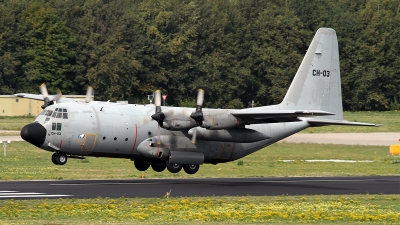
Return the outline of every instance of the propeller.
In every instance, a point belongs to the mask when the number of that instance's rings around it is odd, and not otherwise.
[[[44,109],[49,106],[54,104],[54,102],[58,101],[61,97],[62,96],[61,91],[57,93],[57,95],[53,98],[50,100],[47,89],[45,83],[44,83],[40,86],[40,90],[42,95],[44,99],[43,98],[44,104],[40,107],[43,109]]]
[[[165,114],[161,111],[161,92],[160,90],[156,90],[154,100],[156,108],[155,109],[155,115],[154,113],[151,117],[158,122],[159,126],[161,127],[163,126],[163,122],[165,118]]]
[[[163,124],[164,118],[165,120],[165,115],[161,110],[161,92],[160,90],[156,90],[155,92],[154,101],[156,107],[155,108],[155,115],[154,113],[151,117],[158,122],[158,130],[157,147],[159,148],[161,143],[160,136],[160,130]]]
[[[89,103],[90,102],[93,95],[93,88],[90,86],[88,86],[86,94],[86,101],[85,99],[86,103]]]
[[[196,121],[199,126],[202,126],[203,124],[204,119],[202,110],[202,106],[204,101],[204,91],[203,89],[199,89],[198,92],[197,99],[196,110],[189,116]],[[192,138],[192,143],[195,144],[196,142],[196,129],[194,129],[194,132]]]

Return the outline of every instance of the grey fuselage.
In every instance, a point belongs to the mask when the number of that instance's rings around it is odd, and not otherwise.
[[[150,118],[155,109],[154,105],[119,104],[113,103],[95,102],[85,103],[70,102],[53,105],[48,107],[36,118],[35,123],[41,124],[46,130],[46,138],[40,148],[51,152],[60,151],[70,155],[124,158],[146,160],[150,162],[160,160],[156,157],[148,157],[138,152],[138,146],[142,144],[147,146],[146,141],[151,139],[162,142],[162,147],[168,151],[204,153],[204,163],[218,163],[236,160],[263,148],[310,126],[307,121],[249,125],[245,127],[266,134],[270,138],[250,143],[239,143],[232,140],[216,141],[198,140],[194,145],[191,141],[191,137],[188,133],[188,129],[173,131],[167,130],[159,127],[157,122]],[[58,113],[54,113],[55,109],[60,109]],[[190,111],[196,109],[181,108]],[[49,110],[54,111],[50,116]],[[164,111],[170,107],[163,107]]]

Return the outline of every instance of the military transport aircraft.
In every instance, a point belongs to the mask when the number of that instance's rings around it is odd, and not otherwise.
[[[204,91],[199,89],[196,108],[170,107],[161,106],[161,95],[159,90],[155,92],[155,104],[145,105],[90,101],[92,88],[88,89],[86,101],[64,98],[59,95],[53,96],[48,95],[45,85],[40,86],[42,95],[26,94],[15,94],[15,96],[40,100],[44,100],[43,111],[34,122],[23,127],[20,134],[23,139],[44,150],[54,152],[51,159],[55,165],[64,165],[68,158],[82,158],[87,156],[125,158],[132,160],[139,171],[145,171],[151,166],[153,170],[160,172],[166,169],[172,173],[178,173],[183,168],[186,173],[193,174],[197,172],[201,164],[206,163],[216,164],[236,160],[252,153],[306,128],[331,125],[378,126],[370,123],[350,122],[343,119],[338,43],[335,30],[328,28],[320,28],[316,33],[300,66],[282,102],[277,105],[240,109],[216,109],[202,108]]]

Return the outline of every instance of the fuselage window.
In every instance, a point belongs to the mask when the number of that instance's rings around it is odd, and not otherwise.
[[[57,123],[57,131],[61,131],[62,125],[61,123]]]

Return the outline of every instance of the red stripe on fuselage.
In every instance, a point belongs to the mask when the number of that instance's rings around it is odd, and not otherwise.
[[[131,153],[132,154],[135,148],[137,140],[138,134],[138,127],[136,123],[135,125],[135,138],[133,147]]]

